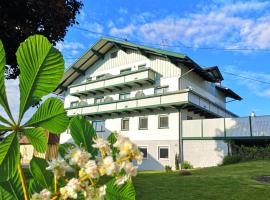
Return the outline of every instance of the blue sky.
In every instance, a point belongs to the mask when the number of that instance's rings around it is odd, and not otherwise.
[[[73,62],[97,40],[103,35],[116,37],[126,39],[131,42],[143,44],[150,44],[155,47],[166,49],[186,54],[202,66],[219,66],[221,70],[227,72],[247,77],[261,81],[261,82],[254,81],[223,73],[224,78],[223,85],[227,86],[240,94],[244,99],[240,102],[231,102],[227,104],[227,108],[241,116],[248,116],[253,110],[258,115],[270,115],[270,70],[269,64],[270,58],[270,2],[264,1],[246,1],[214,0],[210,1],[172,0],[165,1],[159,0],[100,0],[96,1],[90,0],[85,0],[83,8],[77,18],[80,24],[70,28],[63,42],[58,43],[57,47],[63,52],[67,67]],[[82,29],[86,29],[93,32],[82,31]],[[225,49],[235,49],[233,50],[223,50]],[[268,84],[260,83],[267,82]]]

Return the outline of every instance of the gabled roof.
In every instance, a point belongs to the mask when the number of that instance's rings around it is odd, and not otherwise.
[[[114,47],[123,50],[132,49],[137,50],[141,53],[146,56],[153,55],[164,57],[168,59],[173,63],[177,65],[179,63],[183,64],[190,69],[194,69],[193,71],[206,80],[210,82],[218,82],[217,78],[201,67],[195,62],[187,56],[183,54],[178,53],[160,49],[154,48],[149,47],[132,43],[126,41],[109,38],[104,38],[104,37],[100,39],[88,50],[77,60],[68,68],[65,71],[65,73],[59,85],[55,91],[56,93],[60,93],[76,79],[82,74],[90,67],[96,62],[103,57],[108,51]]]
[[[232,98],[236,100],[242,100],[242,97],[241,97],[233,91],[230,89],[229,88],[217,85],[216,84],[216,88],[222,92],[227,96],[225,97],[229,97]]]

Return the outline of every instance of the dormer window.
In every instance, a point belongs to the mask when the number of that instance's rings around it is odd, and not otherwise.
[[[94,103],[97,104],[103,103],[104,102],[104,98],[102,95],[101,97],[97,97],[94,99]]]
[[[104,78],[105,78],[105,74],[103,74],[98,76],[97,75],[96,80],[100,80]]]
[[[163,94],[168,92],[168,86],[163,86],[165,87],[156,87],[154,93],[157,94]]]
[[[112,52],[110,55],[110,58],[116,58],[118,54],[118,51],[114,51],[116,52]]]
[[[73,108],[78,107],[79,103],[79,101],[74,101],[70,103],[70,107]]]

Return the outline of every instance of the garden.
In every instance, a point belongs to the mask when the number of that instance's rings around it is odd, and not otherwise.
[[[179,173],[179,171],[172,171],[168,166],[166,171],[158,172],[137,172],[138,166],[142,163],[143,155],[135,145],[126,137],[113,133],[107,138],[99,138],[90,122],[80,116],[69,119],[64,108],[63,102],[56,97],[47,96],[58,86],[64,72],[64,61],[61,54],[44,36],[34,35],[22,42],[16,53],[17,62],[20,68],[19,84],[20,94],[20,103],[18,119],[14,118],[9,107],[5,86],[5,51],[3,45],[0,41],[0,103],[6,114],[0,116],[0,135],[2,139],[0,146],[0,200],[28,199],[39,200],[76,199],[116,200],[149,199],[183,199],[187,200],[236,199],[268,199],[270,186],[267,176],[269,172],[270,164],[267,153],[262,155],[265,160],[249,161],[250,159],[261,155],[262,149],[237,149],[238,154],[245,155],[242,163],[232,164],[240,160],[229,158],[226,166],[198,169],[189,169],[187,173]],[[46,135],[47,131],[57,135],[63,132],[68,128],[75,144],[67,143],[58,146],[59,159],[47,162],[44,158],[33,157],[28,168],[22,168],[20,161],[20,146],[19,141],[22,136],[26,136],[37,152],[46,152],[48,139]],[[37,104],[39,105],[36,112],[25,123],[24,116],[28,109]],[[249,152],[247,155],[242,152]],[[187,168],[191,167],[186,163]]]

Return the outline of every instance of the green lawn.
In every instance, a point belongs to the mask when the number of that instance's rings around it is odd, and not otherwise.
[[[138,200],[166,200],[170,199],[193,200],[265,200],[270,199],[270,184],[260,183],[253,179],[261,175],[270,175],[270,161],[253,161],[244,163],[230,165],[224,166],[193,170],[191,176],[181,176],[176,172],[169,173],[161,172],[140,172],[138,176],[135,178],[134,182]]]

